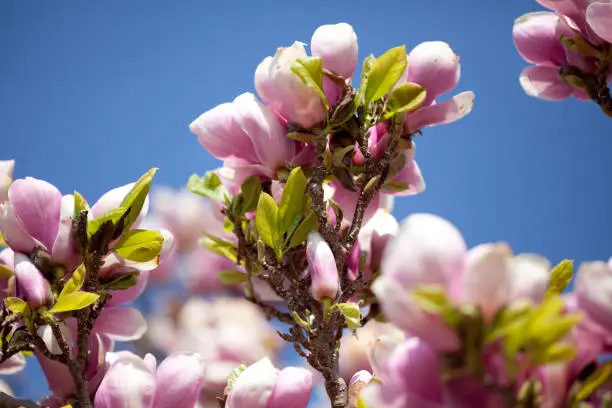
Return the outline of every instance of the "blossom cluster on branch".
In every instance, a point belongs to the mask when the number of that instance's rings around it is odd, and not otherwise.
[[[407,408],[450,407],[567,408],[612,407],[612,363],[601,357],[612,350],[612,261],[580,264],[573,292],[565,293],[574,276],[574,263],[566,259],[555,266],[536,254],[515,254],[503,241],[468,248],[460,232],[448,221],[431,214],[413,214],[399,223],[392,214],[393,200],[425,192],[424,174],[415,159],[415,141],[428,127],[453,123],[471,113],[475,96],[469,90],[445,97],[460,85],[461,61],[448,44],[435,40],[416,45],[409,53],[403,45],[364,59],[358,79],[358,36],[348,23],[324,25],[313,32],[308,55],[305,43],[296,42],[263,59],[254,72],[255,93],[244,93],[203,113],[188,126],[203,147],[223,164],[220,168],[188,178],[187,191],[156,190],[151,199],[155,216],[149,217],[149,192],[156,169],[150,170],[135,182],[104,193],[92,207],[79,192],[65,195],[47,181],[30,178],[13,180],[14,160],[0,163],[0,267],[0,375],[22,370],[26,356],[35,356],[46,377],[51,395],[37,403],[12,397],[4,383],[0,382],[0,407],[99,408],[223,407],[228,408],[307,408],[314,389],[323,388],[332,408]],[[607,84],[612,76],[612,3],[583,0],[539,0],[554,12],[529,13],[515,21],[514,38],[519,53],[532,64],[520,77],[527,94],[557,101],[571,96],[595,101],[607,115],[612,116],[612,102]],[[186,290],[146,317],[131,303],[165,285],[177,274]],[[276,367],[280,345],[289,344],[305,366]],[[135,341],[132,351],[115,351],[116,342]]]

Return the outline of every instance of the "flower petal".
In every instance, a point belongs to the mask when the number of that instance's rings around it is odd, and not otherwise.
[[[268,408],[268,404],[273,393],[278,374],[278,370],[273,366],[270,360],[266,357],[251,365],[243,372],[240,375],[234,384],[230,392],[226,402],[226,408]]]
[[[448,124],[456,121],[462,118],[471,112],[474,104],[474,93],[470,91],[458,94],[446,101],[423,107],[411,113],[407,114],[405,124],[406,132],[411,133],[426,127],[441,124]]]
[[[303,368],[291,367],[287,367],[279,372],[275,387],[271,398],[268,404],[268,408],[305,408],[308,404],[312,390],[312,382],[313,374],[308,370]]]
[[[532,12],[519,17],[514,24],[513,31],[514,43],[520,55],[527,61],[536,64],[561,67],[567,65],[567,61],[564,47],[558,38],[557,31],[560,20],[556,14],[551,12]]]
[[[573,89],[560,78],[558,67],[536,66],[531,66],[524,69],[520,77],[520,83],[526,93],[531,96],[547,100],[556,101],[566,99],[572,95]]]
[[[196,405],[203,383],[205,376],[205,372],[203,359],[197,353],[176,353],[166,358],[157,368],[156,381],[160,386],[157,387],[155,397],[155,408],[193,407]]]
[[[132,308],[125,308],[109,307],[103,309],[95,323],[94,328],[95,330],[108,336],[115,341],[130,341],[140,339],[145,332],[147,327],[147,323],[143,315],[138,309]]]
[[[612,43],[612,3],[608,2],[594,2],[588,6],[586,14],[587,23],[595,33],[598,36],[608,42]]]
[[[95,218],[109,211],[118,208],[125,197],[130,191],[134,187],[135,183],[131,183],[126,185],[112,189],[103,194],[92,207],[90,213]],[[149,208],[149,197],[147,196],[146,198],[139,216],[132,226],[132,228],[137,228],[141,221],[147,215]]]

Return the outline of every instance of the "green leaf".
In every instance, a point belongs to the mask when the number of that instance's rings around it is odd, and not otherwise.
[[[383,118],[388,119],[396,115],[403,114],[418,109],[426,99],[426,90],[418,84],[408,82],[398,85],[391,93],[386,104],[386,112]]]
[[[314,137],[312,134],[301,132],[289,132],[287,136],[292,139],[294,140],[303,142],[308,143],[314,143]]]
[[[135,229],[130,230],[123,234],[122,238],[116,243],[113,249],[119,256],[137,262],[147,262],[156,258],[161,252],[164,239],[162,234],[156,231],[148,230]]]
[[[292,170],[290,174],[282,194],[279,211],[279,227],[278,231],[281,235],[286,232],[294,221],[301,218],[305,209],[307,201],[307,195],[304,193],[307,185],[307,180],[301,168],[297,167]]]
[[[14,275],[14,271],[5,265],[1,264],[0,265],[0,279],[7,279]]]
[[[574,268],[573,261],[567,259],[562,261],[552,269],[551,273],[550,282],[548,288],[546,292],[546,296],[558,294],[562,294],[563,292],[571,282],[574,272]]]
[[[268,246],[277,250],[280,238],[279,229],[279,210],[273,198],[269,194],[262,192],[260,195],[256,213],[256,227],[259,235],[267,246]]]
[[[365,92],[365,104],[381,99],[391,90],[401,77],[407,66],[407,56],[405,46],[400,46],[389,50],[374,61],[368,76],[367,85]]]
[[[434,314],[439,315],[449,326],[454,327],[459,323],[460,318],[460,314],[446,294],[443,288],[438,285],[420,285],[410,293],[411,298],[416,305],[420,307],[424,311]]]
[[[195,174],[190,177],[187,184],[187,187],[189,191],[207,198],[222,202],[227,202],[229,200],[229,196],[218,175],[214,171],[209,171],[202,177]]]
[[[73,218],[75,220],[79,217],[80,213],[87,210],[87,203],[85,199],[81,194],[76,191],[74,191],[73,195],[74,199],[74,203]]]
[[[80,290],[84,282],[86,274],[86,268],[82,263],[73,273],[71,277],[65,284],[59,296],[60,298]]]
[[[582,384],[581,389],[577,393],[575,398],[577,402],[585,400],[588,398],[604,384],[612,379],[612,362],[608,362],[601,365],[597,368],[595,372],[588,377]]]
[[[134,286],[138,283],[139,271],[131,271],[133,272],[124,273],[113,279],[102,284],[102,287],[108,290],[124,290]]]
[[[94,303],[99,297],[99,295],[93,293],[85,292],[75,292],[64,296],[60,296],[55,304],[49,311],[49,313],[58,313],[71,311],[78,310],[82,309]]]
[[[115,209],[114,209],[107,212],[94,219],[89,221],[87,226],[88,232],[90,236],[94,235],[106,221],[112,221],[113,225],[117,225],[117,222],[124,216],[128,209],[124,207],[120,207]]]
[[[362,103],[365,99],[365,94],[367,86],[368,78],[372,68],[373,64],[376,59],[374,55],[370,55],[366,57],[363,63],[361,76],[360,83],[360,87],[357,93],[357,103]]]
[[[384,188],[393,192],[397,193],[402,192],[409,189],[410,187],[409,183],[405,182],[397,181],[392,181],[385,184],[384,183]]]
[[[527,319],[532,310],[531,304],[527,302],[519,302],[503,308],[498,311],[494,317],[491,329],[487,336],[486,341],[487,344],[491,343],[505,336],[514,331],[523,331],[523,327],[526,325]]]
[[[259,178],[255,176],[250,176],[242,183],[241,188],[241,194],[243,197],[243,203],[242,214],[253,211],[257,208],[259,197],[262,190],[261,182]]]
[[[28,308],[29,308],[27,302],[19,298],[15,297],[8,297],[4,299],[4,303],[7,308],[8,309],[12,312],[18,314],[23,315]]]
[[[317,218],[316,214],[311,210],[306,216],[302,222],[298,225],[290,239],[289,248],[294,248],[302,244],[307,239],[308,235],[317,225]]]
[[[361,316],[359,306],[357,303],[340,303],[335,305],[343,315],[348,328],[353,331],[361,326]]]
[[[247,279],[247,275],[243,272],[236,270],[223,270],[218,273],[218,278],[221,283],[228,286],[235,285],[245,282]]]
[[[315,90],[319,95],[327,110],[329,107],[328,103],[323,91],[323,78],[322,57],[306,57],[308,58],[298,59],[292,64],[291,69],[301,80],[305,85]]]
[[[362,397],[360,396],[359,395],[357,402],[356,408],[370,408],[364,401]]]
[[[534,353],[532,359],[532,363],[538,365],[552,364],[564,362],[572,360],[576,356],[577,352],[576,346],[570,343],[555,343],[538,352]]]
[[[218,254],[225,257],[233,262],[237,262],[237,251],[234,244],[230,241],[227,241],[213,236],[205,233],[206,237],[200,240],[200,243],[209,250]]]
[[[346,155],[352,153],[355,147],[354,145],[350,145],[340,149],[336,149],[333,154],[333,164],[338,167],[347,167],[344,163],[344,159]],[[352,156],[348,159],[352,161]]]
[[[128,230],[130,226],[134,223],[139,216],[149,192],[152,181],[154,176],[157,171],[157,168],[152,168],[137,180],[135,184],[125,197],[119,206],[129,209],[129,213],[126,218],[123,230]]]

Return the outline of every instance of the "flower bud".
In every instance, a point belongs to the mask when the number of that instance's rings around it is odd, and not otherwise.
[[[357,37],[352,26],[346,23],[323,25],[317,28],[313,34],[310,44],[312,55],[317,57],[321,57],[323,67],[346,78],[352,78],[358,59],[358,46]]]
[[[303,43],[295,42],[291,47],[279,47],[274,57],[268,56],[260,63],[255,72],[255,87],[261,99],[280,114],[289,122],[298,124],[305,128],[310,128],[323,122],[326,116],[325,108],[319,95],[314,89],[303,84],[301,80],[291,69],[292,64],[298,59],[307,58]]]
[[[49,286],[42,274],[30,261],[28,257],[20,253],[15,253],[15,275],[17,287],[17,293],[21,295],[28,303],[33,310],[47,304],[51,300],[52,294]]]
[[[325,298],[334,300],[339,288],[339,283],[338,272],[334,256],[330,247],[320,234],[316,232],[309,233],[307,248],[308,267],[312,282],[312,293],[315,298],[320,301]]]
[[[417,83],[426,89],[427,95],[423,105],[429,105],[435,98],[452,90],[455,88],[460,78],[460,63],[459,58],[450,47],[447,43],[439,41],[432,41],[419,44],[411,51],[408,57],[408,73],[406,78],[408,82]]]

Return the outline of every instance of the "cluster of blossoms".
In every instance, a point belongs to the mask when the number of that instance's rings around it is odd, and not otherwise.
[[[525,68],[520,77],[520,83],[527,94],[549,100],[561,100],[572,96],[579,99],[595,101],[608,116],[612,116],[612,99],[608,85],[612,80],[612,2],[591,0],[537,0],[540,4],[553,11],[527,13],[516,20],[513,32],[515,44],[522,58],[536,65]]]
[[[540,407],[545,408],[612,407],[612,364],[601,357],[612,349],[612,261],[581,264],[573,293],[563,294],[573,277],[573,263],[566,260],[552,268],[547,260],[534,254],[514,254],[506,243],[489,243],[469,249],[460,233],[450,222],[431,214],[413,214],[400,224],[391,214],[394,197],[415,195],[426,190],[422,171],[415,160],[415,137],[428,127],[454,122],[471,112],[475,96],[470,91],[442,98],[457,87],[460,77],[460,58],[443,41],[423,42],[408,53],[403,45],[364,60],[358,88],[352,86],[358,61],[358,38],[350,25],[342,23],[317,27],[310,42],[310,56],[302,42],[280,48],[261,62],[253,74],[257,95],[246,93],[203,113],[189,127],[209,153],[223,162],[222,168],[189,178],[186,191],[157,190],[152,198],[155,216],[147,218],[154,168],[135,182],[107,192],[91,207],[79,192],[63,196],[51,183],[32,178],[13,180],[14,161],[0,162],[0,244],[7,247],[0,254],[0,375],[22,370],[26,355],[34,354],[47,379],[51,395],[36,404],[11,398],[8,387],[0,381],[0,406],[104,408],[222,407],[229,408],[306,408],[318,383],[323,385],[332,408]],[[607,84],[612,77],[612,3],[570,0],[540,0],[554,12],[530,13],[516,20],[513,37],[521,55],[536,65],[524,70],[520,81],[527,93],[547,99],[577,98],[594,100],[612,117],[612,102]],[[130,303],[142,295],[149,280],[163,286],[177,274],[193,298],[175,299],[147,320]],[[310,367],[275,368],[273,361],[283,339]],[[153,354],[114,350],[116,342],[141,340],[167,356],[159,365]],[[265,319],[282,323],[276,333]]]

